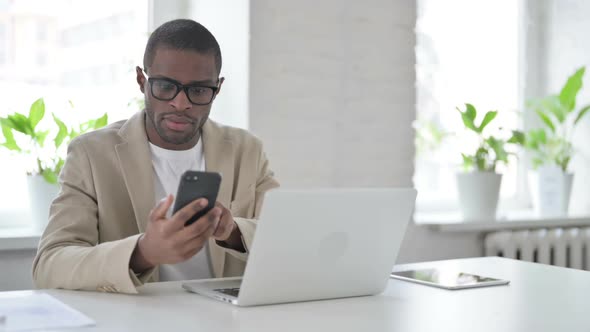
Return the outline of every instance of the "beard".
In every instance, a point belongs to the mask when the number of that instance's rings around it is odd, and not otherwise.
[[[198,135],[200,134],[201,128],[207,117],[200,119],[196,119],[189,116],[184,112],[155,112],[146,99],[146,108],[145,106],[146,113],[157,133],[163,141],[172,144],[179,145],[188,143]],[[170,129],[165,122],[167,118],[181,119],[183,123],[186,123],[186,129],[179,131]]]

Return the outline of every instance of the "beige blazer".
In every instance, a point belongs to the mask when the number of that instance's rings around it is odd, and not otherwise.
[[[140,235],[145,229],[149,212],[155,206],[154,174],[144,120],[145,114],[142,110],[126,121],[121,121],[99,130],[77,137],[69,146],[65,164],[59,178],[61,189],[50,209],[49,223],[42,236],[33,265],[33,280],[38,288],[57,288],[91,290],[108,292],[137,293],[136,287],[151,281],[158,281],[158,268],[136,275],[129,267],[130,258]],[[221,247],[211,238],[209,245],[214,277],[242,276],[265,192],[278,186],[263,150],[261,141],[244,130],[223,126],[208,120],[203,127],[202,138],[207,170],[222,173],[222,181],[217,200],[230,209],[243,236],[247,252],[243,253]]]

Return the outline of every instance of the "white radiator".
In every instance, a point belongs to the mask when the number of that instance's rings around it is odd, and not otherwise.
[[[485,236],[485,254],[488,256],[499,256],[527,261],[586,270],[590,270],[590,227],[584,228],[559,228],[517,231],[503,231],[490,233]]]

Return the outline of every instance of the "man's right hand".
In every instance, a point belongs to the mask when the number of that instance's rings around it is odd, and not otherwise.
[[[205,215],[190,225],[185,227],[185,223],[195,214],[207,206],[207,200],[203,198],[194,201],[179,210],[170,218],[166,218],[166,214],[173,201],[173,195],[168,195],[165,199],[161,200],[150,213],[145,233],[141,236],[131,257],[130,266],[134,272],[139,273],[161,264],[173,264],[187,260],[199,252],[216,229],[222,212],[219,207],[214,207]]]

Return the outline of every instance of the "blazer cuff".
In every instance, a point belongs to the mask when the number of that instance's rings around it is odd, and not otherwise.
[[[218,245],[223,248],[227,253],[236,258],[242,261],[247,261],[249,255],[250,249],[251,241],[248,240],[249,234],[252,233],[251,230],[253,228],[253,224],[252,220],[244,218],[234,217],[234,220],[240,230],[242,244],[245,249],[245,252],[241,252],[227,247],[221,242],[217,242]]]
[[[138,287],[144,285],[151,278],[154,273],[156,269],[156,267],[151,268],[143,272],[139,273],[137,273],[130,268],[130,264],[131,256],[129,256],[128,269],[130,278],[135,287]],[[139,235],[133,236],[135,239],[135,244],[137,247],[137,242],[138,242],[141,235],[140,233]],[[134,249],[132,250],[135,250],[135,246]]]
[[[133,252],[140,235],[139,234],[118,241],[106,242],[102,244],[108,253],[105,258],[105,264],[108,260],[110,268],[103,269],[106,273],[103,281],[97,288],[97,290],[105,290],[109,292],[136,294],[137,292],[136,286],[129,272],[130,271],[129,264]]]
[[[136,235],[120,240],[120,255],[115,256],[115,264],[112,265],[117,268],[112,271],[122,271],[117,273],[117,276],[113,277],[116,291],[122,293],[137,294],[138,292],[136,287],[142,286],[150,278],[154,272],[155,268],[150,269],[139,274],[136,274],[130,267],[130,260],[141,234]]]
[[[136,273],[131,269],[129,269],[129,275],[135,287],[138,287],[144,285],[152,276],[155,271],[155,267],[138,274]]]

